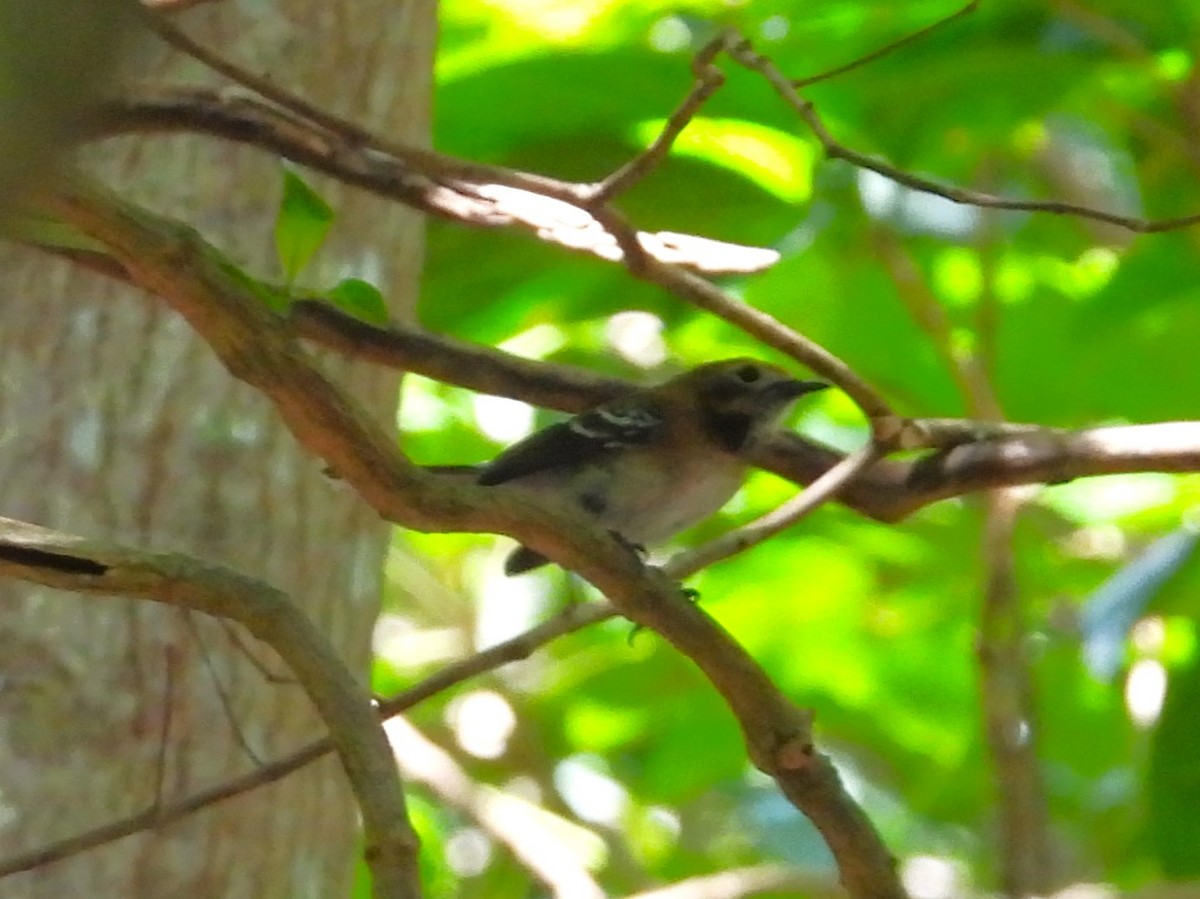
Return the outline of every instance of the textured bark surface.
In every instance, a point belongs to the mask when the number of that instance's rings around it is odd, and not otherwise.
[[[240,569],[291,592],[354,667],[365,674],[387,529],[299,450],[262,399],[230,378],[176,316],[149,298],[37,254],[0,245],[0,514],[89,536],[185,552]],[[122,599],[103,604],[5,582],[0,595],[0,856],[39,846],[248,770],[256,764],[241,747],[215,681],[219,681],[244,737],[258,758],[271,759],[321,732],[315,716],[295,685],[268,683],[216,622]],[[354,807],[337,763],[329,759],[273,786],[217,806],[157,832],[141,834],[0,883],[2,895],[38,897],[320,897],[346,895],[355,840]],[[368,0],[351,6],[299,0],[264,3],[203,4],[176,19],[191,35],[322,105],[404,141],[422,143],[427,138],[435,29],[433,0]],[[281,184],[277,162],[255,151],[188,136],[132,138],[89,149],[87,167],[138,201],[189,222],[255,275],[278,279],[271,232]],[[381,285],[399,319],[410,316],[422,253],[420,220],[403,210],[310,178],[338,212],[333,235],[303,282],[318,287],[354,275]],[[148,81],[215,83],[205,70],[147,38],[135,68]],[[396,377],[360,367],[340,371],[360,400],[387,421],[394,416]],[[276,671],[282,667],[263,647],[250,647]]]

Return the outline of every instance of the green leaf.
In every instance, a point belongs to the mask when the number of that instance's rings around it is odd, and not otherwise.
[[[383,296],[375,286],[361,279],[349,278],[340,282],[326,293],[327,298],[341,310],[371,324],[384,325],[388,324],[388,310]]]
[[[275,226],[275,238],[278,257],[287,281],[291,283],[310,261],[327,236],[333,219],[333,212],[330,206],[290,169],[283,168],[283,194]]]
[[[1159,724],[1151,748],[1147,786],[1150,830],[1153,848],[1164,874],[1174,878],[1193,878],[1200,875],[1200,856],[1195,849],[1200,843],[1200,770],[1200,719],[1195,712],[1200,705],[1200,665],[1194,657],[1189,667],[1173,671]]]

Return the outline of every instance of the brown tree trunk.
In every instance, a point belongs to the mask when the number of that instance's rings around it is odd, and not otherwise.
[[[0,514],[140,547],[180,551],[229,565],[288,590],[365,678],[388,528],[299,449],[261,397],[231,379],[180,319],[153,299],[30,251],[0,246]],[[6,582],[0,593],[0,857],[23,851],[193,792],[256,765],[239,743],[239,733],[257,757],[269,761],[322,732],[308,702],[294,685],[268,683],[216,622],[125,599],[104,604]],[[336,762],[328,759],[274,785],[149,832],[10,878],[0,894],[34,897],[322,897],[347,895],[356,830],[353,802]],[[303,0],[207,4],[180,15],[176,22],[200,41],[317,103],[405,142],[426,141],[435,31],[433,0],[370,0],[350,5]],[[189,222],[258,277],[277,278],[272,231],[281,180],[278,162],[254,150],[189,136],[126,138],[88,151],[88,167],[135,200]],[[412,307],[421,257],[421,222],[405,211],[311,177],[337,212],[333,235],[303,282],[326,287],[349,275],[380,285],[402,319]],[[195,63],[147,38],[140,68],[155,83],[219,82]],[[394,417],[397,384],[393,375],[327,362],[384,421]],[[281,665],[261,646],[249,647],[277,671]]]

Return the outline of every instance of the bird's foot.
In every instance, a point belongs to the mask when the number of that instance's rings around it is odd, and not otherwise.
[[[642,544],[631,541],[619,532],[611,529],[608,532],[613,539],[620,545],[637,557],[639,561],[645,562],[648,553],[646,547]]]

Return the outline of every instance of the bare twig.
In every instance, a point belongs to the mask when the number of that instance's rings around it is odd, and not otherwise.
[[[370,698],[308,619],[281,592],[232,571],[178,555],[145,553],[96,542],[0,517],[0,574],[79,593],[114,595],[153,601],[239,621],[275,649],[293,670],[329,728],[362,811],[367,846],[366,857],[379,899],[420,896],[416,860],[417,841],[408,823],[401,788],[388,744],[372,709]]]
[[[714,57],[723,48],[719,36],[704,46],[693,59],[692,68],[696,81],[691,91],[667,120],[663,128],[647,149],[640,153],[593,187],[588,200],[593,204],[604,203],[620,193],[626,192],[664,160],[677,138],[703,105],[724,83],[724,73],[713,64]]]
[[[87,131],[92,140],[127,133],[186,131],[207,134],[255,146],[367,190],[437,216],[475,227],[518,227],[545,241],[611,261],[624,259],[621,242],[597,218],[616,214],[606,206],[587,207],[590,187],[507,169],[472,163],[428,151],[392,145],[374,138],[369,146],[361,141],[358,128],[348,135],[312,124],[309,120],[247,96],[200,88],[143,90],[136,95],[102,105]],[[758,272],[778,261],[778,252],[671,232],[635,232],[639,250],[665,263],[681,265],[713,275]]]
[[[883,397],[843,361],[824,348],[788,327],[772,316],[734,298],[705,279],[676,267],[649,260],[643,271],[634,273],[647,280],[660,285],[697,306],[733,324],[752,336],[797,360],[842,389],[863,411],[876,431],[892,427],[896,415]]]
[[[988,489],[1036,483],[1053,483],[1100,475],[1151,471],[1200,472],[1200,422],[1168,422],[1146,425],[1104,427],[1070,432],[1030,425],[951,419],[903,419],[903,429],[921,431],[911,447],[932,446],[940,450],[915,461],[879,460],[842,488],[835,501],[881,522],[897,522],[931,503]],[[321,303],[302,301],[293,305],[292,322],[297,334],[357,358],[421,374],[443,382],[569,412],[579,411],[632,389],[636,385],[569,366],[535,362],[461,340],[395,325],[383,330]],[[843,454],[791,432],[780,432],[750,452],[751,463],[806,486],[843,459]],[[132,280],[129,270],[112,256],[37,244],[30,244],[113,277]]]
[[[272,670],[264,659],[259,658],[254,650],[245,640],[235,625],[224,619],[217,620],[228,640],[235,648],[258,672],[268,683],[279,684],[295,684],[295,679],[289,676],[280,674]]]
[[[333,751],[336,747],[330,738],[322,738],[311,742],[287,755],[256,770],[181,799],[155,806],[142,812],[0,862],[0,878],[57,862],[147,829],[164,826],[202,809],[278,780]],[[539,647],[564,634],[570,633],[619,614],[607,603],[569,605],[563,612],[523,634],[446,667],[430,677],[379,704],[377,713],[384,718],[397,715],[428,698],[478,675],[528,656]]]
[[[843,895],[843,891],[829,879],[780,864],[770,863],[740,868],[733,868],[716,873],[692,877],[664,886],[627,895],[624,899],[741,899],[766,893],[775,894],[800,895],[814,899],[834,899]]]
[[[1013,569],[1013,533],[1022,500],[1013,489],[989,492],[983,549],[987,579],[982,604],[978,653],[979,657],[981,702],[985,718],[987,741],[994,765],[995,791],[1000,816],[1001,874],[1005,894],[1013,899],[1047,893],[1051,887],[1051,846],[1046,799],[1037,756],[1038,734],[1026,647],[1026,631]]]
[[[256,767],[261,767],[264,762],[251,746],[236,716],[232,697],[222,681],[213,661],[196,621],[188,608],[181,611],[187,630],[196,644],[204,666],[220,702],[232,734],[241,749]]]
[[[1185,228],[1200,223],[1200,213],[1176,217],[1153,219],[1119,214],[1062,201],[1019,200],[943,184],[900,169],[877,158],[845,146],[832,135],[812,104],[799,95],[789,79],[780,72],[769,58],[756,52],[748,40],[730,31],[725,48],[733,59],[751,71],[759,73],[796,112],[809,128],[829,158],[842,159],[859,168],[872,171],[908,188],[942,197],[956,203],[984,208],[1066,215],[1107,223],[1139,233],[1152,233]]]
[[[173,645],[168,644],[164,649],[164,682],[159,739],[155,763],[156,772],[154,808],[161,807],[164,800],[169,748],[169,742],[175,698],[174,693],[175,672],[177,664],[177,652]]]
[[[872,52],[847,63],[814,75],[791,81],[791,85],[794,89],[799,90],[817,83],[831,79],[865,66],[902,48],[919,41],[945,26],[976,11],[980,0],[971,0],[965,6],[926,26],[887,44]]]
[[[583,865],[573,859],[562,839],[561,831],[565,821],[557,828],[547,826],[546,817],[551,814],[542,808],[535,812],[528,801],[477,784],[447,751],[430,740],[401,716],[387,722],[386,728],[406,778],[424,784],[444,802],[473,820],[494,839],[509,850],[522,866],[544,885],[554,899],[604,899],[605,893]]]
[[[580,514],[525,501],[519,496],[426,475],[401,456],[390,437],[319,370],[246,282],[234,274],[192,232],[78,180],[39,198],[50,210],[105,247],[146,288],[184,316],[233,374],[262,391],[296,438],[318,456],[383,517],[405,526],[432,531],[480,531],[506,534],[588,579],[630,620],[658,632],[699,667],[737,717],[752,762],[775,778],[782,792],[814,822],[835,855],[844,884],[853,897],[883,899],[904,896],[889,854],[863,813],[845,791],[829,761],[812,748],[809,714],[790,703],[751,656],[660,572],[646,569],[635,555]]]
[[[258,75],[211,50],[192,38],[152,8],[146,8],[142,18],[150,29],[169,45],[237,84],[321,127],[337,133],[353,142],[371,146],[380,145],[372,133],[351,121],[318,107],[269,78]]]
[[[756,520],[695,549],[678,555],[669,562],[665,569],[674,576],[682,577],[755,546],[794,524],[834,496],[880,456],[879,450],[872,443],[845,458],[815,481],[805,490],[787,502]]]

